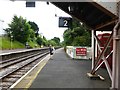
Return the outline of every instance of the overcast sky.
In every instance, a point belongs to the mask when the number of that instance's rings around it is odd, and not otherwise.
[[[7,24],[10,23],[14,15],[21,16],[24,18],[25,18],[29,21],[34,21],[39,27],[39,33],[43,33],[41,34],[44,35],[47,39],[51,39],[55,37],[59,37],[62,41],[63,39],[62,37],[64,30],[68,29],[66,28],[59,28],[58,25],[58,17],[55,17],[55,14],[57,14],[57,16],[70,17],[69,15],[64,12],[53,5],[51,4],[47,5],[46,2],[42,2],[38,1],[36,3],[36,7],[34,8],[29,8],[25,6],[25,1],[16,1],[14,2],[2,0],[0,2],[0,20],[3,20],[4,21],[3,25],[0,22],[0,26],[1,28],[1,24],[3,27],[4,28],[8,27]],[[2,29],[0,29],[1,30],[0,33],[2,32]]]

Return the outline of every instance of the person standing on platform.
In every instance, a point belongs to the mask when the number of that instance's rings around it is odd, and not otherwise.
[[[53,48],[50,44],[49,48],[50,54],[50,60],[53,54]]]

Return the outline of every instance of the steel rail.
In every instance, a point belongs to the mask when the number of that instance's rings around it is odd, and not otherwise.
[[[8,88],[7,89],[19,79],[15,79],[17,78],[20,78],[22,76],[29,70],[31,69],[29,68],[32,68],[40,59],[41,58],[42,58],[48,54],[49,54],[49,51],[43,50],[42,52],[28,56],[29,57],[22,57],[23,59],[20,63],[20,61],[10,65],[11,66],[6,66],[3,68],[1,68],[0,73],[0,80],[3,82],[0,84],[0,88],[4,89]],[[13,80],[9,80],[6,78],[13,78]],[[7,81],[6,87],[4,86]],[[26,69],[23,67],[28,67]],[[17,73],[15,76],[14,73]],[[21,74],[22,73],[24,74]]]
[[[3,59],[0,63],[1,64],[7,63],[13,61],[17,59],[19,59],[23,57],[27,57],[26,56],[34,54],[35,53],[30,53],[17,57],[13,58],[4,60]]]
[[[25,58],[28,60],[23,59],[26,61],[23,61],[20,63],[14,65],[5,70],[1,71],[3,73],[1,75],[3,76],[0,76],[0,80],[1,80],[12,73],[27,65],[36,60],[37,59],[38,59],[43,56],[49,53],[47,52],[48,53],[41,54],[37,56],[33,57],[33,56],[29,58]]]
[[[19,57],[19,59],[9,60],[6,61],[0,65],[0,69],[2,69],[10,66],[23,61],[33,57],[33,56],[37,56],[37,55],[41,54],[41,52],[39,53],[27,56],[26,55],[22,57]]]

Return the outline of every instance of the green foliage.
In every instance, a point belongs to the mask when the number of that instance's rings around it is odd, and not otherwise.
[[[42,46],[49,46],[50,45],[55,46],[59,46],[60,44],[60,39],[57,37],[52,38],[54,39],[48,40],[43,36],[43,38],[39,35],[36,40],[39,45]]]
[[[48,40],[49,45],[56,46],[57,46],[57,44],[54,40],[50,39],[52,40]]]
[[[73,20],[72,25],[72,29],[73,29],[80,26],[82,24],[78,23],[80,22],[74,19]]]
[[[85,36],[79,36],[75,37],[73,42],[72,43],[73,46],[86,46],[86,42],[85,44],[86,39]]]
[[[60,44],[60,38],[56,37],[54,37],[54,38],[50,40],[54,41],[55,45],[59,46]]]
[[[40,46],[49,46],[50,44],[54,46],[59,46],[60,44],[60,39],[58,37],[54,37],[54,38],[48,41],[43,35],[43,39],[38,33],[39,29],[37,24],[34,22],[30,22],[32,21],[27,22],[27,20],[22,17],[23,16],[17,17],[16,14],[13,18],[11,23],[7,25],[10,27],[3,30],[5,30],[10,41],[15,42],[13,41],[17,41],[23,44],[23,45],[27,44],[25,43],[28,42],[29,46],[33,48],[39,45]]]
[[[42,46],[49,46],[49,43],[47,39],[43,36],[43,39],[41,35],[39,35],[36,40],[39,45]]]
[[[36,38],[39,34],[38,35],[39,29],[38,25],[34,22],[29,21],[28,23],[31,25],[31,28],[35,33]]]
[[[31,29],[29,29],[30,34],[28,35],[30,35],[29,39],[30,41],[34,41],[35,39],[35,32]]]
[[[35,33],[31,27],[31,26],[27,21],[26,19],[22,19],[24,18],[20,16],[21,17],[17,17],[16,14],[13,18],[12,22],[9,24],[8,23],[9,26],[10,27],[4,30],[7,32],[8,37],[10,37],[11,39],[11,35],[13,40],[16,40],[20,42],[25,44],[26,42],[31,40],[32,39],[33,40],[35,36]]]
[[[40,36],[38,36],[36,40],[37,42],[40,46],[43,45],[43,38]]]
[[[64,40],[63,45],[68,46],[68,45],[77,46],[90,46],[91,44],[91,32],[87,30],[89,29],[85,26],[83,25],[82,25],[78,22],[77,21],[73,21],[72,25],[73,23],[73,28],[71,29],[67,29],[63,34],[63,36]]]
[[[48,41],[43,35],[43,46],[48,46]]]
[[[34,40],[35,41],[29,41],[28,44],[29,44],[31,48],[35,48],[39,47],[38,43]]]

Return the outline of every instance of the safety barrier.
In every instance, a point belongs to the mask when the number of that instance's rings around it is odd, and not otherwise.
[[[91,59],[92,54],[91,47],[87,47],[75,46],[67,46],[66,48],[66,52],[71,58],[76,59]]]

